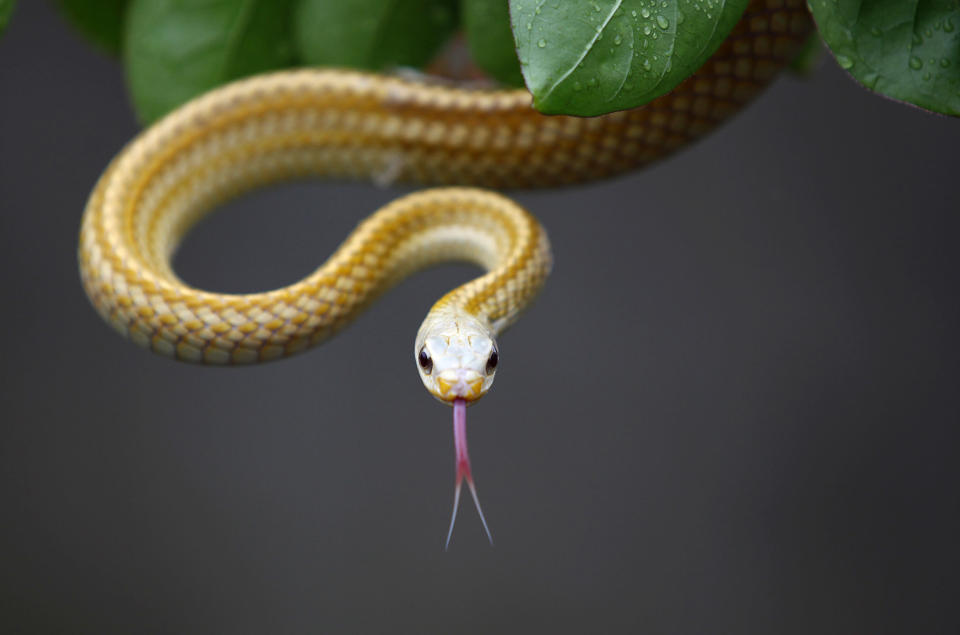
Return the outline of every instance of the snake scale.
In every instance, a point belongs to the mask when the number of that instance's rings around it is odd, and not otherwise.
[[[501,188],[550,186],[597,179],[633,169],[665,156],[708,132],[751,100],[795,54],[812,27],[803,0],[753,0],[731,34],[700,69],[671,92],[642,107],[592,118],[542,115],[533,110],[527,91],[469,89],[357,72],[314,69],[279,72],[240,80],[192,100],[138,135],[110,164],[91,194],[82,222],[78,254],[82,283],[95,308],[116,329],[136,343],[168,357],[207,364],[247,364],[293,355],[327,339],[388,287],[417,270],[443,261],[464,260],[480,264],[488,273],[448,293],[430,310],[417,336],[414,353],[423,383],[435,397],[454,406],[458,502],[461,480],[466,479],[476,500],[467,458],[464,407],[490,390],[499,357],[496,338],[536,296],[550,269],[550,248],[543,228],[530,214],[500,194],[463,185]],[[319,176],[450,185],[400,198],[366,219],[322,266],[303,280],[278,290],[251,294],[224,294],[195,289],[177,278],[170,260],[187,230],[221,202],[254,188],[285,180]]]

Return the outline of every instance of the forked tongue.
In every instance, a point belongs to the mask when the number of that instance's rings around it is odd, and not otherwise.
[[[471,472],[467,443],[466,422],[466,401],[462,399],[456,399],[453,406],[454,416],[454,433],[456,464],[456,476],[454,501],[452,515],[444,550],[448,548],[454,527],[460,500],[461,486],[465,479],[470,491],[489,541],[493,544],[492,537],[481,508]]]

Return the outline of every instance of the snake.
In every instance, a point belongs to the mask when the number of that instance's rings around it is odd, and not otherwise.
[[[702,67],[670,92],[641,107],[590,118],[543,115],[534,110],[527,90],[468,87],[358,71],[312,68],[275,72],[238,80],[189,101],[139,134],[112,160],[91,192],[81,223],[78,263],[82,284],[95,309],[116,330],[136,344],[173,359],[211,365],[252,364],[294,355],[329,339],[394,284],[417,271],[443,262],[462,261],[479,265],[486,273],[445,294],[430,308],[415,337],[414,360],[424,387],[438,400],[453,407],[456,476],[453,510],[444,546],[449,545],[459,505],[462,482],[467,483],[489,541],[493,540],[476,492],[467,449],[466,409],[490,391],[500,361],[499,336],[534,300],[551,270],[551,250],[545,229],[527,210],[493,190],[566,185],[613,176],[658,160],[703,136],[754,98],[796,53],[812,27],[803,0],[751,0],[738,24]],[[225,201],[250,190],[283,181],[320,177],[438,185],[393,201],[364,220],[317,270],[292,285],[263,293],[225,294],[195,288],[177,277],[170,262],[189,228]]]

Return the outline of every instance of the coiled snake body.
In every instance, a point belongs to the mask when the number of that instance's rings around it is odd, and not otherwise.
[[[498,187],[550,186],[605,177],[646,164],[700,137],[748,102],[794,54],[811,26],[802,0],[753,0],[731,35],[701,69],[672,92],[640,108],[593,118],[545,116],[533,111],[529,94],[521,90],[469,90],[356,72],[315,70],[281,72],[239,81],[190,101],[138,136],[111,163],[91,194],[82,222],[79,257],[82,284],[96,309],[112,326],[138,344],[179,360],[212,364],[246,364],[292,355],[324,340],[356,316],[374,297],[408,274],[441,261],[467,260],[485,267],[486,274],[448,293],[431,309],[418,334],[414,352],[424,384],[435,397],[454,405],[458,497],[464,477],[474,493],[466,450],[464,407],[490,389],[499,357],[495,337],[520,314],[540,289],[551,266],[546,232],[531,215],[498,193],[454,186],[417,193],[391,203],[364,221],[323,265],[304,280],[271,292],[234,295],[203,291],[183,283],[170,268],[171,255],[188,229],[219,203],[245,191],[277,181],[318,176]]]

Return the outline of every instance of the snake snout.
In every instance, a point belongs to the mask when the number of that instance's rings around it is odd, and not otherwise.
[[[468,369],[449,369],[441,372],[436,378],[436,385],[441,397],[446,400],[452,400],[459,398],[469,401],[476,400],[482,396],[483,390],[484,377],[476,371]]]

